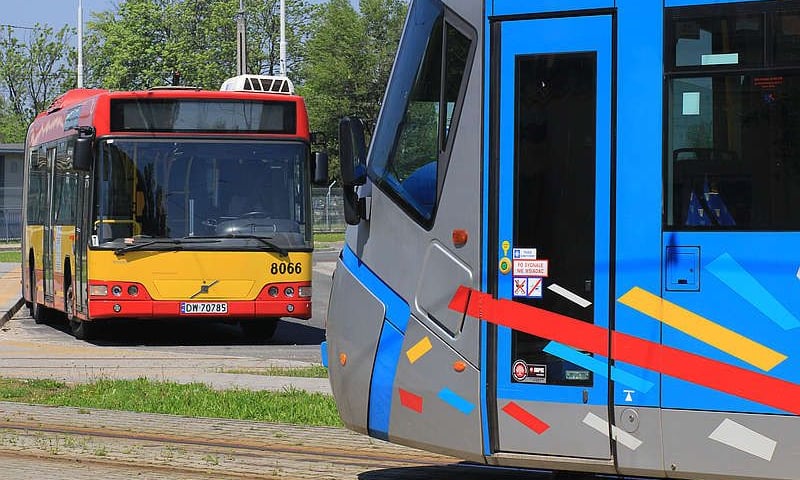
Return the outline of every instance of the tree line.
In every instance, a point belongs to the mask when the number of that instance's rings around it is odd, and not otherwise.
[[[119,0],[111,10],[92,13],[85,26],[84,45],[84,87],[118,90],[133,90],[171,84],[179,78],[180,84],[217,90],[224,80],[236,74],[236,24],[234,19],[239,9],[239,0]],[[298,93],[305,97],[312,130],[324,133],[335,154],[338,119],[346,114],[364,118],[369,131],[377,118],[407,10],[407,0],[360,0],[356,9],[349,0],[328,0],[323,3],[313,3],[309,0],[285,0],[287,69]],[[77,84],[75,37],[77,32],[73,26],[56,27],[38,24],[23,31],[6,25],[0,32],[0,143],[23,142],[27,128],[36,114],[46,109],[54,98]],[[280,0],[245,0],[248,73],[273,75],[280,73]],[[338,175],[337,164],[333,162],[333,175]]]

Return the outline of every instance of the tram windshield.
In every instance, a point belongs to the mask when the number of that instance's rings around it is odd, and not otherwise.
[[[202,140],[157,140],[107,139],[100,144],[101,153],[95,174],[95,195],[92,240],[93,245],[112,248],[160,239],[211,239],[211,242],[155,242],[151,245],[179,245],[183,248],[199,244],[206,248],[229,248],[231,242],[245,243],[257,248],[265,242],[283,248],[311,248],[311,227],[308,221],[308,147],[300,142],[269,142]]]

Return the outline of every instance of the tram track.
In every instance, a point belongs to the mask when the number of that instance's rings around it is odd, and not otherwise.
[[[139,469],[150,472],[161,472],[155,478],[231,478],[340,479],[361,477],[365,472],[386,471],[400,472],[422,468],[457,468],[455,459],[388,444],[341,429],[213,419],[200,419],[161,415],[10,404],[0,402],[0,455],[80,466],[96,465],[100,468]]]

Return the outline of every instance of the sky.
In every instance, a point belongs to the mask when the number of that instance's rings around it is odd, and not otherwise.
[[[32,27],[35,23],[48,24],[57,29],[66,24],[77,27],[77,20],[78,0],[0,0],[0,24],[11,25],[19,27]],[[83,0],[83,13],[85,22],[91,18],[90,13],[96,11],[110,10],[117,4],[119,0]],[[323,0],[311,0],[315,3],[322,3]]]
[[[0,24],[8,24],[21,27],[32,27],[35,23],[48,24],[58,29],[66,24],[73,26],[77,25],[78,0],[0,0],[0,4],[4,5],[0,9]],[[111,9],[117,0],[83,0],[84,21],[90,20],[90,11],[101,11]]]

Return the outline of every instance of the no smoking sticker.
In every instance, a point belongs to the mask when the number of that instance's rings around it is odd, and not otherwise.
[[[513,297],[539,298],[543,298],[543,278],[535,277],[513,277]]]

